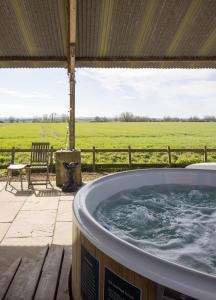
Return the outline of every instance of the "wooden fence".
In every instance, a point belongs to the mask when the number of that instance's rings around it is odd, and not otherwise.
[[[197,153],[203,156],[203,162],[208,162],[208,153],[216,153],[216,148],[207,148],[207,145],[203,148],[172,148],[169,146],[165,148],[153,148],[149,149],[145,148],[132,148],[129,146],[128,148],[114,149],[116,148],[111,149],[99,148],[94,147],[89,149],[81,149],[81,154],[86,153],[91,153],[92,157],[92,161],[90,164],[82,163],[82,169],[94,171],[106,169],[123,169],[127,168],[132,169],[132,168],[159,167],[183,167],[189,163],[181,164],[177,164],[172,161],[172,153]],[[133,160],[133,153],[162,153],[167,155],[167,163],[135,163]],[[127,153],[127,163],[114,164],[102,163],[97,162],[97,153]],[[5,152],[11,156],[8,164],[0,164],[0,169],[6,169],[9,164],[19,163],[16,158],[16,154],[21,153],[30,153],[32,149],[18,149],[14,147],[11,149],[0,149],[0,155]],[[54,153],[58,150],[51,147],[50,152],[51,159],[50,164],[53,168],[55,163],[55,158]]]

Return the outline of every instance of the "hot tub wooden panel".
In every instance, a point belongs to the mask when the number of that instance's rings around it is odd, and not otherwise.
[[[105,268],[107,268],[118,276],[137,288],[141,289],[141,295],[140,300],[156,300],[156,284],[150,280],[136,273],[125,267],[111,258],[101,251],[90,242],[80,231],[76,223],[74,221],[73,224],[72,251],[72,287],[74,300],[81,300],[81,245],[94,257],[99,261],[99,300],[104,300],[104,294],[105,272]]]

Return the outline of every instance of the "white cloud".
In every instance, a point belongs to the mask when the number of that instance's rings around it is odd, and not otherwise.
[[[18,117],[28,117],[41,116],[44,114],[48,114],[48,115],[53,112],[57,112],[59,114],[67,113],[67,107],[61,106],[62,105],[56,106],[54,107],[56,108],[52,108],[51,109],[49,105],[43,105],[42,109],[41,107],[42,106],[31,103],[28,104],[30,105],[14,104],[12,105],[4,103],[0,103],[0,117],[7,117],[11,116]]]
[[[76,74],[76,108],[77,116],[88,116],[103,115],[112,116],[117,115],[124,111],[130,111],[135,114],[159,117],[167,115],[176,116],[187,116],[196,115],[200,116],[216,114],[216,71],[209,69],[196,70],[176,69],[77,69]],[[66,72],[39,70],[36,72],[31,70],[24,72],[19,72],[16,70],[5,70],[0,72],[0,117],[9,115],[20,116],[40,115],[53,112],[62,113],[67,112],[69,100],[68,79]]]
[[[19,98],[26,99],[24,98],[39,99],[53,99],[53,97],[48,94],[36,92],[28,93],[22,91],[14,90],[10,90],[0,89],[0,97],[7,96]]]
[[[216,74],[215,70],[207,69],[202,69],[198,70],[192,69],[106,69],[88,70],[79,70],[79,75],[83,80],[87,79],[91,81],[94,85],[98,86],[106,92],[110,94],[110,98],[116,98],[116,102],[121,103],[121,107],[115,108],[122,111],[127,110],[137,114],[142,114],[159,117],[164,115],[181,116],[190,116],[195,114],[199,116],[208,115],[216,113]]]
[[[213,70],[179,70],[175,69],[171,70],[160,70],[145,69],[147,70],[140,69],[136,70],[132,69],[99,69],[97,70],[81,70],[79,75],[83,77],[87,77],[92,80],[96,81],[106,89],[117,92],[118,91],[126,89],[124,88],[131,89],[138,93],[142,93],[151,90],[155,90],[161,92],[159,89],[164,86],[169,87],[182,87],[190,86],[191,83],[199,85],[207,82],[209,86],[215,82],[210,82],[209,79],[212,73],[215,74]]]

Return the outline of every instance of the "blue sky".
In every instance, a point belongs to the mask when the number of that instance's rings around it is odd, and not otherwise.
[[[114,116],[118,115],[122,112],[128,111],[136,114],[154,117],[173,116],[182,117],[197,116],[202,117],[208,115],[216,115],[216,70],[206,69],[197,70],[161,69],[78,69],[76,72],[76,113],[77,117],[107,116]],[[69,95],[69,91],[67,71],[63,69],[0,69],[0,118],[9,116],[22,117],[32,117],[38,115],[48,114],[55,112],[60,114],[68,112]]]

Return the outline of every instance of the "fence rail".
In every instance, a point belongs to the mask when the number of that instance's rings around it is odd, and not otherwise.
[[[120,149],[115,148],[111,149],[112,148],[98,148],[94,147],[87,149],[80,149],[82,153],[92,153],[92,161],[90,164],[82,163],[82,168],[94,171],[98,169],[117,168],[123,168],[156,167],[168,166],[171,167],[180,166],[184,166],[184,164],[177,164],[173,162],[172,157],[172,153],[197,153],[203,155],[203,162],[208,162],[208,153],[216,153],[216,148],[207,148],[207,146],[200,148],[171,148],[169,145],[165,148],[131,148],[129,145],[128,148],[118,148]],[[159,163],[135,163],[133,160],[133,153],[163,153],[167,154],[167,162],[165,163],[157,162]],[[97,162],[97,153],[128,153],[127,163],[101,163]],[[19,149],[14,147],[10,149],[0,149],[0,155],[3,153],[10,153],[11,157],[9,160],[9,164],[14,164],[16,161],[16,153],[30,153],[32,149]],[[53,168],[55,162],[54,157],[54,152],[60,149],[55,149],[51,146],[50,153],[51,159],[50,164]],[[0,164],[0,169],[6,169],[8,165]]]

